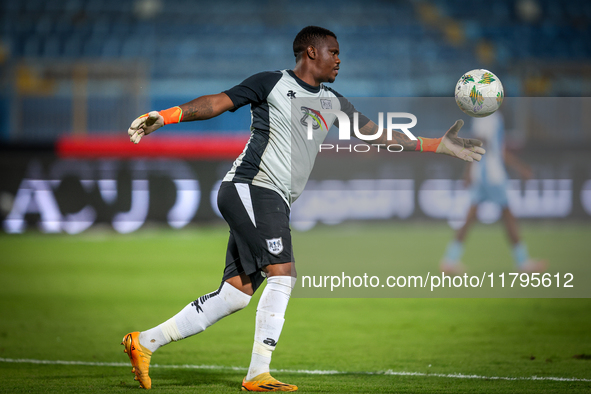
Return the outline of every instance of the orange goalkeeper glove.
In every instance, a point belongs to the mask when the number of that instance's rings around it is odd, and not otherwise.
[[[480,161],[485,151],[482,147],[482,140],[461,138],[456,135],[464,124],[463,120],[457,120],[454,124],[445,134],[442,138],[426,138],[418,137],[416,150],[427,152],[433,152],[453,156],[468,162],[476,161]]]
[[[152,111],[135,119],[128,130],[128,134],[131,142],[139,143],[142,137],[151,133],[163,126],[169,124],[178,123],[182,121],[183,115],[181,108],[179,106],[171,108],[158,112],[159,111]]]

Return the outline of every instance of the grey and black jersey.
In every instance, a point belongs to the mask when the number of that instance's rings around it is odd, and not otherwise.
[[[282,70],[256,74],[248,78],[238,85],[224,92],[229,96],[234,105],[233,111],[247,104],[251,104],[251,136],[243,151],[235,161],[230,171],[224,176],[224,181],[231,181],[237,183],[248,183],[273,190],[279,193],[289,205],[297,199],[303,190],[312,170],[319,146],[324,140],[330,128],[336,120],[336,115],[319,112],[323,109],[339,110],[347,114],[352,122],[355,109],[351,103],[335,91],[322,84],[316,88],[298,78],[292,70]],[[359,114],[359,129],[370,120]],[[313,123],[313,138],[308,139],[308,121]]]

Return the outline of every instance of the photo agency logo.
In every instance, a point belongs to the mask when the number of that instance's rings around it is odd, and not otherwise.
[[[300,106],[301,114],[300,123],[307,128],[306,140],[314,140],[314,133],[318,131],[328,132],[329,126],[337,119],[339,131],[338,137],[339,141],[350,142],[352,136],[366,142],[361,144],[345,143],[319,143],[319,152],[325,151],[366,153],[370,151],[372,146],[379,152],[383,150],[394,153],[403,152],[403,146],[396,143],[391,143],[394,130],[400,130],[412,140],[418,140],[409,130],[417,124],[417,117],[411,113],[401,112],[387,112],[384,117],[384,112],[378,112],[378,130],[373,134],[363,134],[359,128],[359,112],[353,112],[353,132],[351,132],[351,122],[350,115],[341,110],[333,109],[333,102],[329,99],[320,99],[321,109],[315,109],[308,106]],[[398,123],[401,119],[411,120],[407,123]],[[384,119],[386,120],[386,128],[384,128]],[[386,133],[386,140],[382,137]]]

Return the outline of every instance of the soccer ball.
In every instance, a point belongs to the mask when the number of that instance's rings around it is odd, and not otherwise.
[[[485,117],[495,112],[501,106],[504,96],[504,92],[502,84],[500,80],[496,75],[489,71],[484,69],[476,69],[468,72],[463,75],[456,84],[455,93],[455,99],[458,106],[463,112],[473,117]]]

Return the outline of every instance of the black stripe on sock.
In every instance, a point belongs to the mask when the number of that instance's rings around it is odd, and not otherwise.
[[[199,313],[203,311],[203,310],[199,304],[203,305],[205,301],[216,296],[220,293],[223,286],[225,282],[222,282],[220,286],[217,290],[213,292],[200,297],[199,299],[195,300],[192,304],[196,309],[198,314]]]

